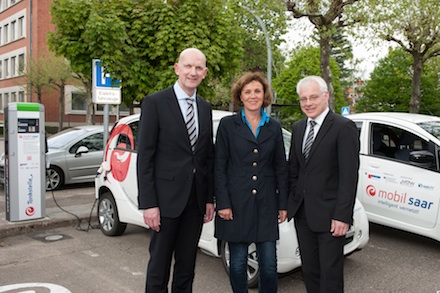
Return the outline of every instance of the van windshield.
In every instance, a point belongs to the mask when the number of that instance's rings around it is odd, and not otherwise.
[[[419,126],[437,138],[440,139],[440,121],[430,121],[428,122],[418,123]]]

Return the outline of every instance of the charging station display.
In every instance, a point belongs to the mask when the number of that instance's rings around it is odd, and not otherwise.
[[[44,115],[44,105],[36,103],[9,103],[5,110],[5,184],[6,206],[6,219],[9,221],[18,221],[35,219],[45,217],[45,138]]]

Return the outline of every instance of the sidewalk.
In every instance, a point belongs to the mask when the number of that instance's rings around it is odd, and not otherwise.
[[[97,213],[97,201],[95,205],[93,184],[74,186],[57,191],[52,192],[46,191],[46,217],[39,219],[15,222],[6,221],[6,217],[5,208],[6,210],[4,187],[0,185],[0,239],[11,236],[46,229],[69,226],[79,229],[90,229],[98,226]]]

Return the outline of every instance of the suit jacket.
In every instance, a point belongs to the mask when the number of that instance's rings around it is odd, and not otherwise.
[[[317,232],[329,231],[333,219],[352,224],[353,210],[357,187],[359,163],[359,135],[356,125],[351,120],[329,111],[322,124],[313,143],[307,164],[302,153],[303,141],[307,122],[307,118],[299,121],[293,125],[291,146],[289,158],[289,188],[288,219],[294,217],[300,206],[304,204],[307,221],[312,231]]]
[[[240,114],[224,117],[220,123],[217,134],[215,150],[215,167],[214,171],[216,204],[217,210],[231,208],[233,213],[233,221],[226,221],[217,216],[215,220],[215,236],[219,239],[237,242],[251,242],[274,241],[279,238],[278,229],[278,210],[287,210],[287,164],[280,123],[272,119],[262,127],[257,139],[243,121]]]
[[[194,179],[200,211],[204,214],[207,201],[213,203],[213,146],[212,113],[211,105],[198,96],[196,98],[198,113],[198,137],[194,152],[192,151],[184,119],[181,112],[174,89],[171,87],[145,97],[142,102],[142,109],[140,121],[138,152],[137,169],[139,196],[138,194],[139,209],[146,209],[159,206],[161,216],[174,218],[180,216],[188,201]]]

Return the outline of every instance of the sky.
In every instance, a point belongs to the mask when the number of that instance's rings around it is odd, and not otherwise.
[[[359,60],[360,62],[355,69],[355,76],[364,79],[368,79],[370,74],[374,69],[376,62],[387,55],[389,44],[388,42],[384,42],[382,46],[373,49],[366,46],[364,42],[358,42],[352,41],[353,52],[354,58]],[[312,41],[310,37],[312,35],[314,26],[305,17],[300,19],[296,19],[290,23],[290,27],[287,33],[282,37],[286,42],[280,46],[282,50],[287,53],[291,49],[299,45],[306,43],[311,43]],[[348,68],[353,67],[353,65],[347,64]]]

